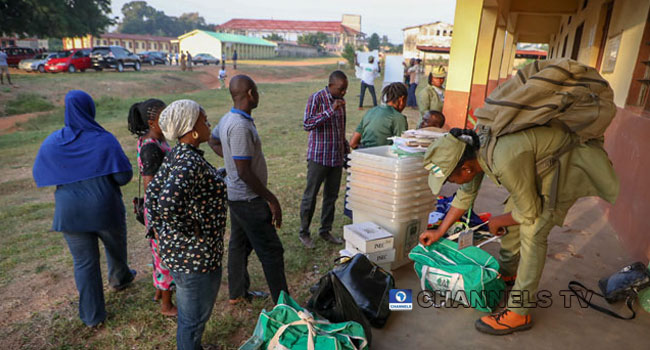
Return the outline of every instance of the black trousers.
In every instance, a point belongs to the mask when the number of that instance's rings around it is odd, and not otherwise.
[[[285,275],[283,255],[283,246],[271,221],[271,212],[267,202],[260,197],[249,201],[229,201],[231,225],[231,231],[228,252],[228,278],[230,299],[235,299],[243,296],[249,291],[250,280],[247,268],[248,258],[253,249],[260,260],[273,299],[276,303],[282,290],[288,293],[288,289]]]
[[[342,167],[329,167],[321,165],[310,160],[308,162],[307,181],[307,185],[303,195],[300,210],[301,221],[300,236],[310,236],[309,229],[315,209],[317,196],[321,186],[324,182],[321,221],[321,225],[319,230],[319,234],[331,231],[334,218],[335,207],[335,203],[337,199],[342,175]]]
[[[369,85],[362,81],[361,83],[360,98],[359,107],[363,107],[363,103],[365,95],[365,91],[367,87],[373,100],[373,106],[377,106],[377,102],[374,85]]]

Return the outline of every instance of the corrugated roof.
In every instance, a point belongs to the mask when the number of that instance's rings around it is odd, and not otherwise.
[[[163,41],[170,41],[176,39],[172,37],[166,37],[147,35],[132,34],[114,33],[105,33],[98,36],[100,38],[112,39],[135,40],[140,40]]]
[[[236,34],[224,33],[218,33],[210,31],[202,31],[205,33],[213,37],[214,37],[223,42],[238,43],[253,45],[268,46],[276,46],[276,44],[272,42],[259,38],[241,35]]]
[[[257,30],[311,32],[336,33],[345,33],[359,34],[360,32],[347,26],[342,25],[342,21],[305,21],[283,20],[253,19],[232,19],[216,27],[217,29],[232,30]]]

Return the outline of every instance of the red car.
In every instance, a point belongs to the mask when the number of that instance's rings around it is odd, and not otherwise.
[[[19,47],[6,47],[5,51],[8,57],[7,60],[8,65],[17,67],[20,61],[24,59],[30,59],[34,57],[36,53],[33,49],[29,48]]]
[[[45,66],[45,71],[50,72],[64,72],[66,71],[72,73],[78,71],[84,72],[86,69],[91,68],[92,64],[90,56],[91,49],[72,49],[74,50],[58,51],[58,58],[49,59]]]

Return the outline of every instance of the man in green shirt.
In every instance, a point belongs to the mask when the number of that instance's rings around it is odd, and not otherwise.
[[[442,87],[445,81],[446,73],[444,67],[440,66],[434,68],[428,77],[428,85],[420,91],[417,96],[417,101],[420,113],[422,118],[428,111],[442,111],[444,100],[444,90]]]
[[[357,128],[350,142],[350,147],[354,149],[358,147],[365,148],[392,144],[388,137],[399,136],[408,129],[407,119],[401,112],[405,109],[408,92],[408,88],[402,83],[391,83],[382,90],[382,101],[385,103],[371,109],[365,114]]]

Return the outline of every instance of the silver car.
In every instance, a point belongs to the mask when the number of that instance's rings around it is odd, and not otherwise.
[[[18,65],[19,69],[27,71],[38,71],[44,74],[45,70],[45,65],[49,59],[58,58],[57,52],[46,52],[37,55],[32,59],[21,60]]]

